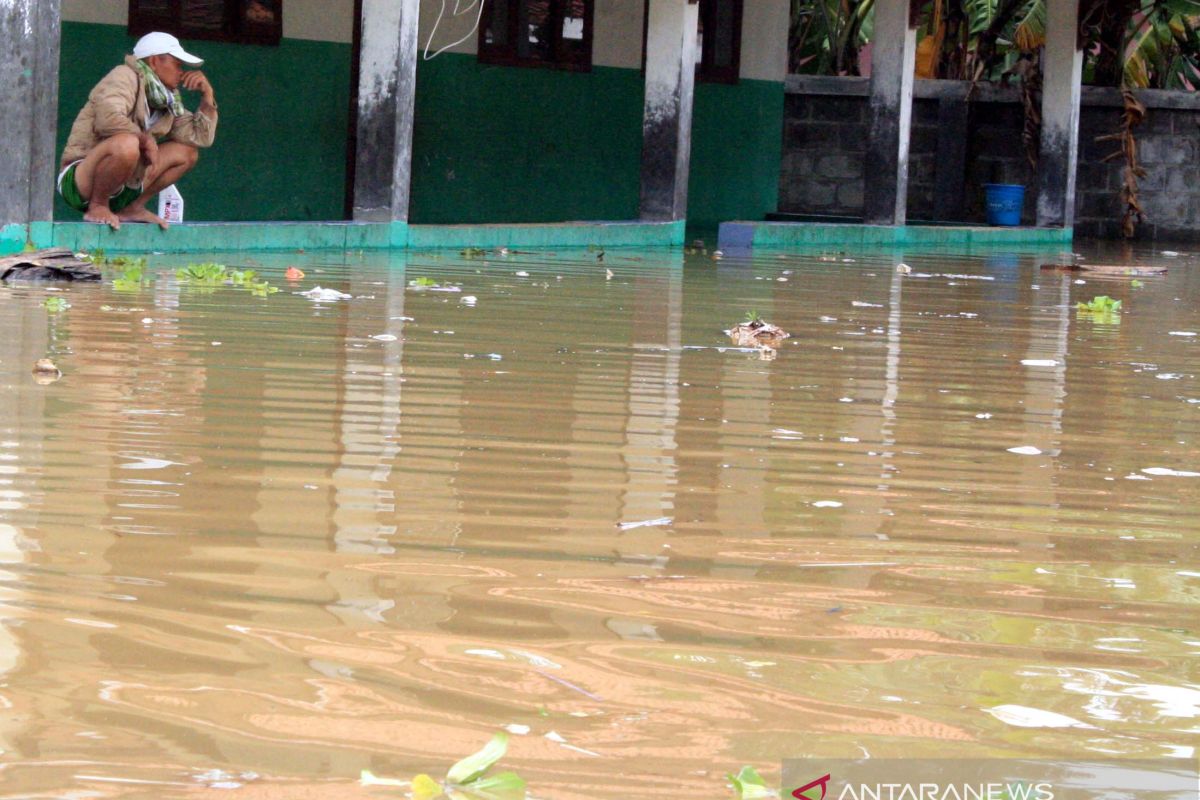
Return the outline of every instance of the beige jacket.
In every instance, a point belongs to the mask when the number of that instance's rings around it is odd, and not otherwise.
[[[137,60],[130,54],[123,64],[114,68],[93,88],[86,103],[73,123],[60,164],[60,168],[83,158],[101,141],[119,133],[141,134],[150,115],[143,78],[135,65]],[[204,148],[213,144],[217,124],[216,113],[211,118],[199,113],[186,113],[176,117],[166,110],[148,132],[158,138]],[[128,183],[135,188],[141,185],[145,164],[141,162]]]

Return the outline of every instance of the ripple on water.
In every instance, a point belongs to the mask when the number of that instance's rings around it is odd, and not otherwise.
[[[1189,756],[1196,722],[1197,476],[1194,330],[1200,329],[1195,272],[1179,266],[1139,289],[1109,281],[1103,290],[1125,303],[1119,327],[1075,314],[1096,288],[1038,272],[1039,255],[904,254],[908,272],[889,254],[762,253],[722,259],[629,251],[546,253],[234,256],[286,291],[264,298],[234,288],[179,285],[171,256],[154,259],[155,279],[142,291],[70,287],[70,310],[48,316],[40,289],[8,289],[1,302],[0,456],[0,692],[15,721],[1,736],[8,796],[185,792],[200,787],[352,794],[361,768],[388,777],[440,772],[504,727],[514,734],[505,765],[523,773],[537,797],[563,798],[715,796],[743,762],[775,775],[782,757],[1048,755]],[[729,345],[723,332],[751,309],[794,334],[770,361]],[[28,366],[49,355],[65,374],[56,384],[35,384]],[[322,287],[321,303],[295,294]],[[285,282],[291,264],[308,277]]]

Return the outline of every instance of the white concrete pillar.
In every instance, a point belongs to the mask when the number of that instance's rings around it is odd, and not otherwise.
[[[0,0],[0,108],[0,138],[5,150],[0,162],[0,226],[51,220],[57,159],[55,145],[58,96],[61,17],[59,0]]]
[[[909,141],[916,45],[916,30],[910,15],[910,0],[877,0],[875,5],[869,104],[869,140],[865,159],[864,198],[864,218],[868,224],[904,225],[906,221]]]
[[[417,59],[419,0],[362,0],[353,214],[355,221],[408,221],[411,177],[412,141]]]
[[[649,0],[648,5],[640,208],[642,220],[681,220],[686,217],[691,141],[691,128],[697,37],[698,7],[696,0]]]
[[[1039,191],[1037,207],[1037,226],[1042,227],[1073,227],[1074,214],[1083,54],[1078,41],[1078,0],[1047,0],[1046,40],[1042,62],[1043,75],[1042,120],[1039,166]]]

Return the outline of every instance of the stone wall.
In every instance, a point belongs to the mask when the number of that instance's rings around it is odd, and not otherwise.
[[[1027,162],[1022,141],[1023,114],[1017,89],[982,85],[970,104],[965,102],[966,86],[958,81],[917,81],[914,100],[909,161],[908,220],[984,223],[983,183],[1019,183],[1027,186],[1023,224],[1033,224],[1036,210],[1037,175]],[[790,76],[786,98],[779,210],[786,213],[837,218],[861,218],[863,207],[863,166],[867,132],[867,79]],[[1147,106],[1146,121],[1136,130],[1140,160],[1147,173],[1140,183],[1140,197],[1147,219],[1138,227],[1138,238],[1200,242],[1200,96],[1175,92],[1145,91],[1138,95]],[[1121,116],[1121,98],[1115,90],[1084,87],[1076,197],[1076,235],[1083,237],[1118,238],[1123,207],[1119,194],[1123,161],[1103,162],[1104,157],[1118,149],[1115,142],[1096,142],[1097,137],[1115,131]],[[948,144],[956,136],[966,136],[965,162]]]

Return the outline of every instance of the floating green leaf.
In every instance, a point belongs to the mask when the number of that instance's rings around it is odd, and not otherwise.
[[[754,768],[748,765],[742,767],[737,776],[730,773],[725,776],[733,785],[736,794],[739,800],[763,800],[767,798],[778,798],[777,792],[767,786],[764,780]]]
[[[488,254],[486,249],[475,247],[469,247],[460,251],[460,255],[466,258],[479,258],[484,257]]]
[[[508,742],[508,733],[503,731],[495,734],[489,742],[478,752],[461,760],[451,767],[446,776],[450,783],[462,785],[478,779],[493,765],[503,757],[507,750]]]
[[[1089,303],[1077,302],[1077,310],[1093,313],[1106,313],[1119,312],[1122,306],[1122,301],[1114,299],[1105,295],[1094,297]]]
[[[520,776],[513,772],[504,772],[474,780],[464,785],[450,787],[448,794],[452,797],[470,798],[468,800],[526,800],[526,782]]]
[[[746,312],[745,321],[748,323],[762,322],[762,318],[760,314],[755,310],[750,310]]]
[[[421,289],[437,287],[439,284],[434,279],[426,277],[419,277],[408,282],[408,286],[415,289]]]
[[[362,771],[360,781],[363,786],[385,786],[411,789],[411,800],[437,800],[442,797],[451,800],[526,800],[526,782],[514,772],[505,772],[484,777],[486,772],[507,752],[508,734],[500,731],[480,751],[456,763],[447,773],[444,785],[425,774],[419,774],[411,782],[377,777],[367,770]]]
[[[1136,289],[1144,287],[1144,282],[1136,279],[1131,281],[1131,287]]]
[[[49,297],[44,300],[43,304],[46,309],[47,310],[54,313],[60,312],[70,307],[66,300],[60,297]]]

